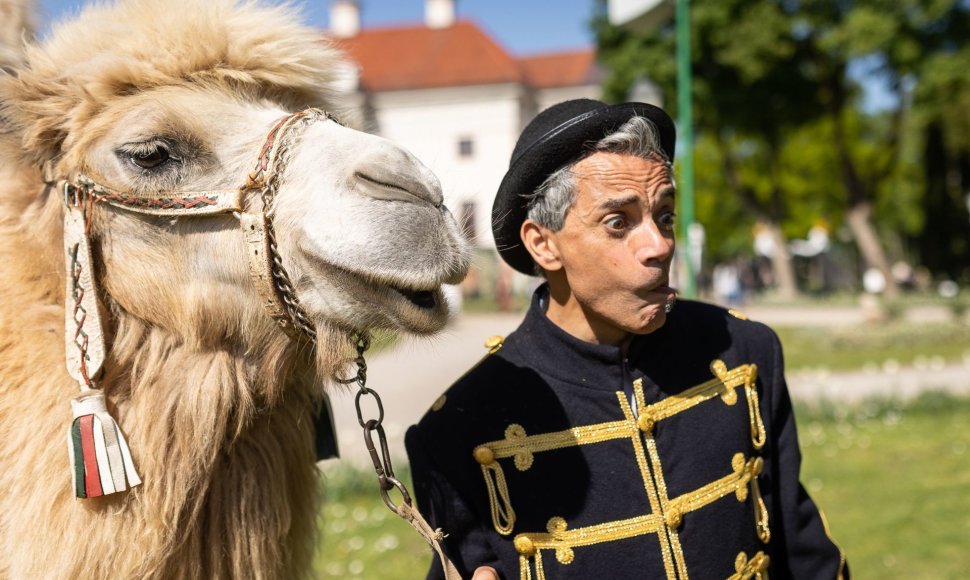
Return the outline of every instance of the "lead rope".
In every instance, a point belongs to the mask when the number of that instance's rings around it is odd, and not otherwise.
[[[339,384],[358,384],[358,391],[355,398],[355,404],[358,421],[363,430],[365,445],[370,455],[378,480],[381,497],[388,508],[414,528],[435,551],[439,558],[446,580],[462,580],[453,562],[444,553],[440,542],[445,536],[441,529],[433,529],[413,503],[406,486],[394,475],[387,439],[383,426],[384,410],[381,398],[377,392],[366,386],[366,378],[367,366],[364,354],[370,345],[369,337],[365,332],[357,335],[357,356],[353,362],[358,366],[356,375],[348,379],[336,379]],[[377,418],[365,420],[361,402],[366,395],[372,397],[377,407]],[[395,488],[401,493],[402,501],[396,505],[388,493]],[[379,453],[374,441],[375,431],[380,448]]]

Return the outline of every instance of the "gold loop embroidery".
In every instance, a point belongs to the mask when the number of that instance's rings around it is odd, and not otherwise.
[[[743,365],[729,371],[723,361],[716,359],[710,365],[712,373],[725,385],[726,389],[721,395],[723,401],[729,405],[734,405],[738,399],[733,387],[738,386],[736,382],[740,379],[744,389],[748,405],[749,420],[753,445],[755,449],[762,449],[766,441],[766,432],[760,412],[756,381],[757,377],[757,365],[753,364]]]
[[[756,385],[757,373],[757,369],[756,365],[750,365],[751,371],[745,378],[745,382],[744,387],[748,402],[749,419],[751,428],[752,443],[755,449],[762,449],[766,441],[766,432],[760,412],[760,403]]]
[[[759,550],[750,560],[744,552],[740,552],[736,558],[735,565],[736,573],[730,576],[727,580],[768,580],[767,572],[770,561],[770,557]]]
[[[506,440],[514,450],[514,462],[517,469],[521,471],[526,471],[532,466],[534,458],[533,452],[524,444],[527,438],[526,430],[520,425],[516,424],[512,424],[505,430],[505,436]]]
[[[516,516],[511,504],[506,480],[501,465],[496,461],[494,452],[488,446],[482,445],[475,448],[473,454],[475,459],[480,465],[485,482],[489,501],[491,516],[494,528],[500,535],[509,535],[514,527]]]
[[[529,567],[529,560],[534,558],[538,576],[541,565],[541,550],[554,550],[557,561],[565,565],[572,563],[575,558],[574,548],[629,538],[642,535],[658,533],[664,524],[663,520],[653,514],[570,530],[566,521],[560,517],[553,517],[547,523],[547,533],[523,533],[516,535],[513,544],[520,557],[520,565],[524,562],[522,571]],[[523,572],[522,578],[532,577]]]

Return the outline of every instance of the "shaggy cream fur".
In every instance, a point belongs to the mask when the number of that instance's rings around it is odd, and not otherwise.
[[[0,67],[10,66],[20,64],[22,56],[22,48],[23,42],[31,37],[33,28],[33,21],[32,6],[27,2],[20,0],[3,0],[0,4]]]
[[[289,9],[223,0],[135,0],[113,7],[95,7],[56,29],[44,45],[29,45],[15,72],[0,77],[0,420],[0,578],[297,578],[306,576],[315,543],[318,477],[313,461],[312,416],[321,403],[323,384],[351,355],[350,333],[380,326],[425,333],[441,329],[446,317],[439,285],[461,279],[468,267],[468,251],[430,173],[407,153],[383,141],[328,122],[312,126],[301,139],[277,199],[277,227],[285,263],[318,330],[320,345],[314,354],[286,339],[263,311],[248,277],[244,243],[236,217],[154,218],[96,205],[91,230],[109,348],[101,381],[112,413],[127,436],[144,484],[130,492],[86,500],[73,499],[66,446],[71,400],[79,391],[65,370],[64,329],[63,200],[43,184],[37,166],[54,159],[59,176],[81,169],[132,192],[228,188],[240,185],[270,125],[286,112],[314,106],[335,110],[334,94],[326,91],[340,56],[313,30],[298,26]],[[133,157],[164,150],[171,160],[150,170],[133,165]],[[414,291],[436,298],[432,307],[407,300]]]

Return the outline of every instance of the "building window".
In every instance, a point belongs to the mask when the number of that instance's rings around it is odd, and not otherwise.
[[[473,156],[474,152],[474,146],[473,141],[470,137],[465,137],[460,139],[458,143],[458,148],[459,156],[463,158],[469,158]]]

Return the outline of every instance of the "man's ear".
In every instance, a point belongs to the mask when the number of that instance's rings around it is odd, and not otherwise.
[[[546,271],[556,271],[562,269],[562,264],[555,233],[547,228],[542,226],[530,219],[526,219],[520,229],[520,235],[525,247],[539,267]]]

